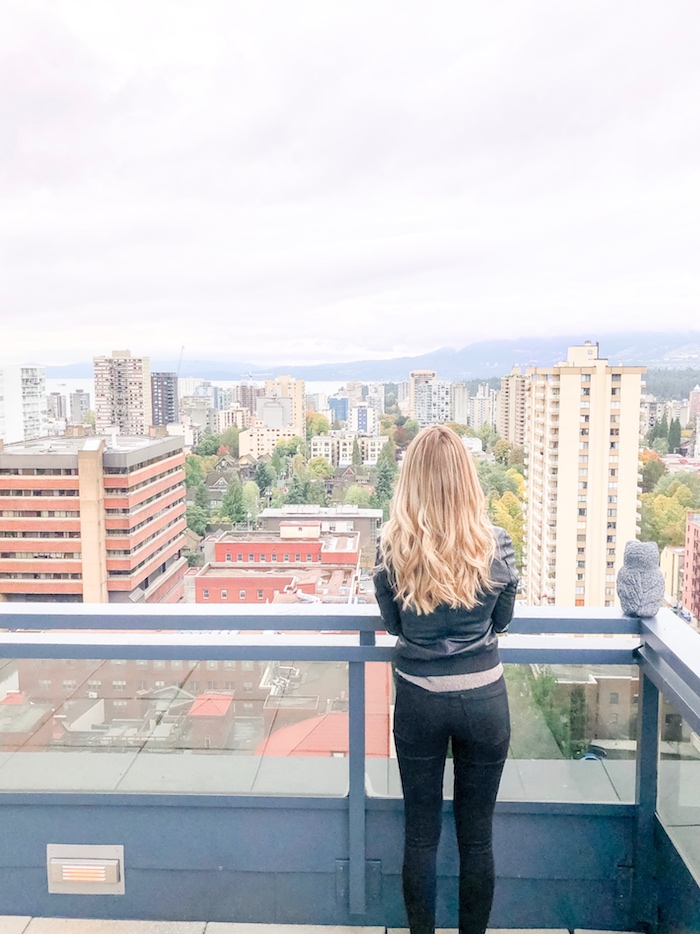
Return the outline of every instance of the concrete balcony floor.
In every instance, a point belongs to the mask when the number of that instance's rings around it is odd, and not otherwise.
[[[407,929],[375,927],[344,927],[304,925],[287,925],[205,922],[192,922],[72,919],[58,918],[34,918],[18,916],[0,916],[0,934],[408,934]],[[578,930],[550,929],[539,931],[535,929],[495,929],[489,929],[488,934],[612,934],[612,932],[599,932]],[[454,929],[437,929],[436,934],[454,934]]]

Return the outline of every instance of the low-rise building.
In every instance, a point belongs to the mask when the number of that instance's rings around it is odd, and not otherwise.
[[[347,532],[356,531],[360,533],[360,545],[362,549],[376,547],[383,518],[383,510],[353,505],[321,506],[310,504],[287,504],[278,508],[268,507],[261,512],[259,520],[262,530],[278,530],[282,523],[293,521],[301,524],[315,520],[320,522],[322,532]]]

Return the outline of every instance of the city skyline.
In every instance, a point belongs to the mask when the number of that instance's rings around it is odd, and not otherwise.
[[[696,323],[698,219],[697,48],[700,11],[691,5],[674,6],[657,15],[653,5],[515,3],[467,8],[453,2],[434,8],[306,3],[290,8],[262,4],[246,9],[213,1],[204,10],[124,3],[114,10],[40,1],[4,4],[0,104],[11,143],[0,157],[0,238],[7,258],[2,293],[5,323],[15,325],[3,342],[4,362],[65,363],[122,343],[127,331],[135,351],[158,347],[175,359],[183,343],[193,358],[211,344],[207,322],[238,359],[311,362],[411,354],[485,338],[525,333],[544,336],[566,318],[570,330],[594,329],[601,335],[624,324],[662,331],[670,319],[680,330]],[[149,29],[159,34],[158,48],[145,38]]]

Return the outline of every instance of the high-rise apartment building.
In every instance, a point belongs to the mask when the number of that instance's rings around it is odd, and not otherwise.
[[[0,440],[10,443],[42,437],[48,434],[47,404],[44,367],[11,365],[0,367]]]
[[[82,389],[78,389],[70,395],[70,420],[71,424],[78,425],[83,424],[85,418],[90,408],[90,394]]]
[[[686,529],[683,584],[683,605],[696,619],[700,617],[700,513],[688,512],[686,519]]]
[[[0,446],[0,601],[31,601],[103,603],[110,602],[177,602],[182,596],[186,560],[179,555],[184,546],[185,512],[184,457],[180,438],[153,439],[120,436],[115,446],[103,438],[48,438]]]
[[[442,424],[452,419],[452,384],[446,381],[438,380],[434,371],[412,371],[410,375],[410,397],[411,417],[416,420],[420,427],[436,424]]]
[[[689,424],[694,425],[695,421],[700,415],[700,384],[696,384],[693,390],[689,391],[688,406],[688,420]]]
[[[415,370],[410,372],[409,379],[408,414],[410,418],[417,419],[416,405],[418,392],[418,400],[420,400],[424,387],[436,379],[437,373],[433,370]]]
[[[125,435],[147,435],[153,421],[151,389],[150,358],[146,357],[134,357],[127,351],[113,351],[111,357],[94,357],[95,406],[96,422],[95,426],[97,434],[107,434],[111,428],[116,427]]]
[[[452,384],[451,388],[452,410],[451,420],[460,425],[469,425],[469,404],[470,396],[469,387],[466,382],[457,382]]]
[[[535,605],[614,606],[616,574],[622,564],[625,542],[637,538],[639,517],[639,425],[643,367],[612,366],[599,356],[598,344],[589,343],[569,348],[567,361],[550,368],[534,368],[527,371],[530,382],[527,410],[526,455],[527,508],[524,576],[528,603]]]
[[[67,415],[67,409],[66,398],[61,392],[51,392],[47,397],[47,411],[48,417],[54,420],[66,419]]]
[[[305,439],[306,435],[306,413],[305,400],[306,394],[304,381],[294,379],[289,376],[278,376],[275,380],[265,380],[265,398],[287,398],[292,400],[292,434]]]
[[[489,388],[488,383],[479,385],[476,395],[470,397],[469,402],[469,425],[476,430],[485,424],[495,427],[497,410],[497,392]]]
[[[178,395],[178,378],[176,372],[156,372],[151,374],[152,422],[153,426],[162,426],[170,424],[176,424],[179,420]]]
[[[510,374],[501,378],[496,427],[499,434],[513,446],[522,447],[525,442],[525,431],[528,379],[521,371],[520,367],[514,366]]]
[[[380,418],[377,409],[370,405],[365,404],[358,406],[354,406],[350,411],[349,427],[351,431],[358,432],[370,435],[378,435],[380,427]]]

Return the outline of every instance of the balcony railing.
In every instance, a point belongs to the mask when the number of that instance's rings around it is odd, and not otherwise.
[[[127,751],[108,744],[77,750],[55,738],[64,710],[82,710],[60,705],[48,719],[52,726],[41,749],[31,738],[13,748],[7,725],[13,718],[0,716],[0,804],[3,832],[0,850],[0,914],[55,915],[402,926],[405,921],[400,893],[401,803],[397,769],[390,742],[391,696],[372,694],[379,663],[389,662],[393,638],[383,633],[375,607],[233,607],[4,604],[0,610],[0,657],[10,660],[34,660],[35,676],[54,660],[68,659],[63,683],[73,685],[79,660],[99,659],[121,686],[124,666],[187,662],[190,671],[216,664],[264,662],[265,705],[273,719],[288,705],[296,710],[284,752],[273,728],[255,749],[159,745],[156,727]],[[630,620],[613,610],[520,609],[500,649],[507,667],[514,726],[513,756],[507,764],[496,813],[495,839],[498,880],[492,923],[496,927],[560,927],[677,932],[700,929],[700,637],[667,610],[652,620]],[[126,894],[120,898],[47,894],[45,846],[58,843],[121,844],[125,846]],[[442,891],[439,926],[456,926],[456,856],[448,804],[438,866]],[[307,687],[314,678],[346,685],[319,718],[299,719],[306,693],[285,688],[299,679],[308,665]],[[18,661],[6,661],[0,676],[17,721],[41,705],[22,696]],[[311,721],[326,738],[318,748],[299,739]],[[101,692],[94,674],[81,697]],[[623,707],[630,723],[619,732]]]

